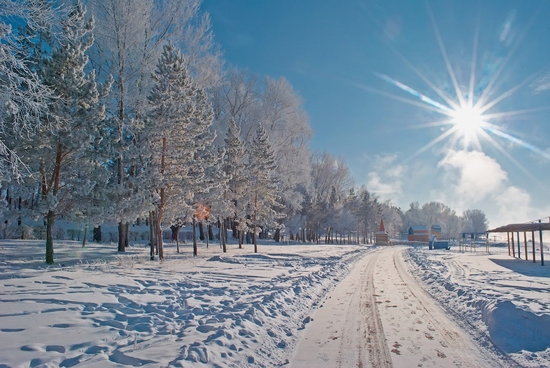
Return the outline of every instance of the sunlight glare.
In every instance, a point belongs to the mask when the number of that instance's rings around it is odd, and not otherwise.
[[[452,124],[454,125],[454,129],[463,139],[464,148],[467,148],[471,144],[478,145],[479,139],[479,134],[482,132],[484,124],[482,113],[478,108],[468,105],[459,108],[452,113]]]
[[[483,125],[483,118],[480,112],[480,110],[473,107],[466,106],[460,108],[454,112],[454,116],[453,122],[458,130],[466,134],[477,134]]]

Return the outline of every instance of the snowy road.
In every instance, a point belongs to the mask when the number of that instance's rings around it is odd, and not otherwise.
[[[202,245],[198,257],[192,256],[192,247],[186,245],[178,255],[173,247],[167,247],[169,257],[164,263],[150,262],[147,247],[133,246],[122,255],[109,245],[90,244],[84,248],[77,242],[68,241],[56,247],[57,265],[44,266],[42,241],[0,240],[0,367],[59,366],[73,367],[168,366],[251,367],[517,367],[550,367],[550,268],[508,256],[506,247],[493,247],[490,252],[429,251],[424,247],[381,247],[346,245],[261,245],[261,253],[252,253],[250,247],[238,249],[236,243],[224,254],[218,247]]]
[[[501,366],[477,348],[469,335],[453,322],[437,304],[408,273],[402,247],[390,247],[379,249],[366,255],[358,262],[350,273],[326,298],[322,306],[312,315],[313,320],[306,328],[291,363],[291,367],[447,367],[482,367]]]

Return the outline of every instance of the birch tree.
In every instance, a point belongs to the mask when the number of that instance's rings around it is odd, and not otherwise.
[[[261,116],[257,119],[262,121],[269,137],[269,142],[274,152],[277,166],[278,188],[286,215],[285,220],[290,219],[300,211],[303,203],[305,190],[311,185],[311,165],[310,158],[311,154],[308,144],[312,137],[312,131],[309,123],[309,119],[303,107],[303,102],[301,98],[294,90],[290,83],[285,78],[273,79],[267,76],[264,81],[264,89],[260,101]],[[278,230],[274,239],[279,240]]]
[[[482,210],[476,209],[469,209],[464,212],[462,216],[463,226],[463,231],[470,231],[480,233],[485,232],[488,228],[488,221],[485,214]]]
[[[33,61],[40,56],[27,53],[29,44],[38,44],[37,39],[32,39],[22,32],[14,32],[11,24],[21,24],[27,33],[41,34],[49,32],[52,25],[56,23],[58,11],[48,1],[34,0],[22,1],[0,0],[0,107],[0,172],[0,179],[7,181],[20,178],[27,173],[16,149],[20,140],[33,134],[46,120],[48,114],[47,107],[54,94],[48,86],[44,85],[37,72],[36,65]]]

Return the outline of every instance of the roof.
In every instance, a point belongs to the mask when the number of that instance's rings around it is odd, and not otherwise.
[[[383,218],[381,218],[379,230],[380,233],[385,232],[385,228]]]
[[[410,229],[417,231],[419,230],[422,231],[426,231],[428,230],[426,226],[420,225],[416,225],[414,226],[410,226]]]
[[[550,223],[524,223],[522,224],[510,224],[503,226],[498,227],[493,229],[487,230],[488,233],[493,232],[493,233],[506,232],[522,232],[531,231],[546,230],[550,230]]]

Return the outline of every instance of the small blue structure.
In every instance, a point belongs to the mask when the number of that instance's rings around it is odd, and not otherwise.
[[[429,250],[436,249],[442,249],[449,250],[450,248],[449,242],[448,240],[444,240],[438,241],[436,236],[432,236],[429,242]]]

